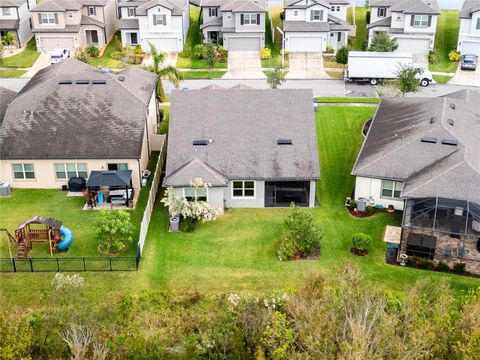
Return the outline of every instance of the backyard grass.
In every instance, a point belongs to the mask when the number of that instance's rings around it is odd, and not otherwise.
[[[110,57],[111,53],[115,51],[114,42],[110,41],[103,53],[102,56],[95,58],[89,58],[87,61],[89,64],[95,67],[106,68],[120,68],[123,66],[122,65],[121,61],[113,59]],[[120,36],[119,32],[116,35]]]
[[[31,67],[35,62],[40,54],[41,53],[37,51],[35,37],[32,38],[27,44],[26,48],[21,52],[15,55],[8,57],[4,58],[2,63],[0,65],[1,67],[24,68]],[[4,54],[8,54],[8,48],[4,48]]]
[[[354,178],[349,175],[363,139],[361,132],[364,123],[373,116],[376,108],[334,107],[320,107],[316,115],[318,144],[321,166],[321,180],[317,186],[318,208],[304,210],[312,213],[323,234],[320,259],[285,262],[279,262],[275,255],[275,245],[285,232],[284,217],[289,213],[289,209],[230,209],[215,222],[202,224],[192,233],[168,233],[168,213],[158,200],[154,210],[139,272],[121,273],[90,273],[82,274],[85,278],[85,295],[93,302],[107,302],[129,291],[137,292],[146,289],[178,289],[203,292],[213,294],[229,292],[249,293],[282,292],[296,289],[309,274],[321,272],[330,278],[336,277],[335,268],[341,266],[345,258],[360,265],[367,282],[377,282],[389,291],[405,293],[416,281],[422,280],[431,283],[447,282],[457,294],[479,285],[479,280],[460,276],[389,265],[385,264],[385,245],[382,240],[386,224],[400,224],[400,214],[379,213],[371,217],[362,219],[352,217],[344,208],[345,197],[350,196],[354,185]],[[2,296],[8,303],[18,306],[35,304],[43,300],[40,295],[49,289],[53,274],[1,274]],[[355,257],[349,252],[352,234],[359,231],[371,234],[374,240],[372,251],[366,257]],[[12,217],[8,211],[1,211],[1,217]]]
[[[184,53],[189,53],[189,57],[183,57],[179,55],[177,60],[176,67],[180,69],[184,68],[189,69],[208,69],[208,66],[205,60],[193,57],[193,48],[197,45],[202,43],[201,33],[200,26],[200,8],[195,6],[190,6],[190,25],[186,41],[184,47]],[[218,62],[213,66],[216,68],[227,68],[227,62]]]
[[[161,105],[160,108],[161,113],[162,111],[163,117],[163,118],[160,124],[158,131],[159,134],[168,134],[169,124],[170,109],[170,105]]]
[[[317,103],[361,103],[376,104],[380,103],[381,99],[379,98],[357,97],[317,97],[316,100]]]
[[[455,10],[441,10],[441,14],[438,18],[435,40],[435,45],[433,58],[435,62],[430,64],[429,69],[432,71],[451,72],[455,72],[459,62],[451,62],[448,57],[449,51],[456,49],[457,42],[460,23],[459,16],[459,12]]]
[[[367,28],[366,19],[367,7],[356,7],[355,10],[356,32],[356,36],[351,38],[351,50],[358,51],[362,51],[366,50],[367,42]],[[347,21],[351,24],[353,24],[353,17],[352,19],[353,12],[353,8],[349,7],[347,11]]]
[[[282,20],[280,19],[280,15],[283,10],[281,7],[273,7],[270,9],[270,13],[267,13],[266,18],[265,46],[271,49],[271,58],[266,60],[261,60],[262,67],[266,68],[270,68],[281,67],[281,63],[282,35],[277,31],[277,27],[282,28]],[[285,67],[288,67],[288,54],[285,58]],[[273,27],[271,26],[270,15],[272,18]],[[272,41],[272,31],[274,34],[274,41]]]
[[[16,69],[9,69],[7,70],[0,70],[0,78],[17,78],[21,76],[27,72],[28,71]]]
[[[432,76],[434,80],[438,83],[444,84],[451,80],[454,77],[450,76],[442,75],[437,75],[433,74]]]
[[[215,79],[223,77],[225,75],[226,71],[219,71],[214,70],[210,71],[182,71],[182,76],[183,74],[184,79]]]

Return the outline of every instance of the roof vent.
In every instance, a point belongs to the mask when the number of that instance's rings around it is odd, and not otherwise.
[[[421,142],[427,143],[431,143],[433,144],[437,143],[437,138],[433,137],[422,137],[421,140]]]
[[[291,139],[278,139],[277,142],[278,145],[291,145],[293,144]]]
[[[72,81],[70,80],[59,80],[58,84],[61,85],[73,84],[72,83]]]
[[[432,118],[431,116],[430,123],[431,124],[438,122],[438,118],[436,116],[433,116]]]
[[[454,119],[449,118],[448,120],[447,118],[447,122],[450,126],[454,126],[455,121],[454,120]]]
[[[195,146],[204,146],[208,145],[209,141],[210,140],[195,140],[191,143]]]
[[[75,84],[76,83],[77,84],[81,84],[85,85],[90,83],[90,81],[88,80],[76,80]]]
[[[94,80],[93,79],[92,84],[106,84],[106,80]]]
[[[119,76],[118,79],[119,81],[124,82],[125,81],[125,77],[123,76]]]
[[[443,139],[442,142],[442,144],[447,145],[453,146],[457,146],[458,144],[457,140],[453,139]]]
[[[456,109],[456,105],[453,103],[449,103],[449,107],[454,110]]]

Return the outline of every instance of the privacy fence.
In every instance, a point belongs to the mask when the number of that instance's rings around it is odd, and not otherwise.
[[[147,202],[141,222],[136,256],[111,257],[107,256],[99,257],[62,257],[40,258],[17,259],[13,258],[0,258],[0,272],[85,272],[89,271],[93,272],[98,271],[137,271],[139,266],[144,247],[149,225],[154,207],[162,170],[165,159],[165,154],[166,138],[164,137],[163,142],[160,147],[160,154],[154,171]]]

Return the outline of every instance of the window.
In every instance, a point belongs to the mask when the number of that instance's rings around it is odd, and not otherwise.
[[[245,14],[244,15],[244,24],[249,25],[257,25],[257,14],[249,13]]]
[[[130,44],[133,45],[137,45],[138,43],[138,37],[137,33],[130,33]]]
[[[68,12],[68,18],[71,19],[73,18],[73,12]]]
[[[332,31],[330,34],[330,38],[331,36],[333,38],[335,35]]]
[[[480,30],[480,18],[477,18],[476,26],[476,30]]]
[[[11,14],[10,8],[4,8],[6,7],[2,8],[2,15],[5,16],[10,16]]]
[[[207,196],[208,192],[207,188],[203,188],[197,189],[190,187],[188,188],[183,188],[184,198],[188,201],[194,201],[195,199],[198,201],[207,201]]]
[[[56,178],[60,180],[63,179],[69,179],[73,177],[80,177],[87,178],[88,175],[87,170],[87,165],[84,163],[56,163],[55,166],[55,170]]]
[[[96,14],[96,10],[94,6],[89,6],[88,9],[88,15],[91,16],[95,16]]]
[[[397,14],[396,19],[398,21],[400,21],[402,19],[400,14]]]
[[[337,8],[335,6],[331,6],[331,11],[334,12],[335,12],[335,8]]]
[[[57,15],[53,13],[40,13],[39,15],[39,19],[41,24],[56,24],[57,22]]]
[[[336,9],[337,12],[340,12],[340,6],[337,6]]]
[[[25,163],[27,164],[13,164],[13,169],[14,179],[19,180],[28,180],[35,179],[35,176],[33,164],[29,163]]]
[[[427,15],[413,15],[413,26],[416,27],[428,27],[429,25],[429,16]]]
[[[377,16],[380,17],[385,17],[386,15],[386,9],[385,7],[381,7],[379,8],[378,8],[377,12]]]
[[[255,196],[255,182],[253,181],[233,181],[232,193],[232,197],[235,198],[254,198]]]
[[[108,164],[107,165],[107,169],[110,170],[128,170],[128,164],[126,163],[110,163]]]
[[[311,21],[321,21],[323,18],[323,10],[312,10],[311,13]]]
[[[128,15],[129,17],[133,17],[136,16],[136,9],[134,8],[128,8]]]
[[[158,15],[154,14],[153,17],[153,25],[166,25],[166,14],[162,14]]]
[[[341,42],[342,38],[342,33],[340,32],[338,32],[337,41],[340,42]]]
[[[399,199],[402,191],[403,191],[403,184],[404,183],[395,181],[387,180],[382,180],[382,182],[381,197]]]
[[[215,7],[211,7],[213,8],[209,8],[209,17],[217,17],[218,15],[218,9]]]
[[[298,10],[294,10],[294,16],[297,17],[298,15]]]
[[[227,18],[229,21],[232,17],[232,14],[231,13],[227,13]]]

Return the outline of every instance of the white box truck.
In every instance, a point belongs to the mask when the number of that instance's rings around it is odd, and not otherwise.
[[[370,82],[370,84],[375,85],[382,79],[394,79],[397,77],[396,73],[401,66],[410,65],[415,66],[418,70],[417,78],[421,86],[428,86],[432,79],[432,74],[428,71],[413,63],[413,54],[406,52],[370,52],[350,51],[348,57],[348,62],[346,70],[345,78],[352,81],[359,81]]]

